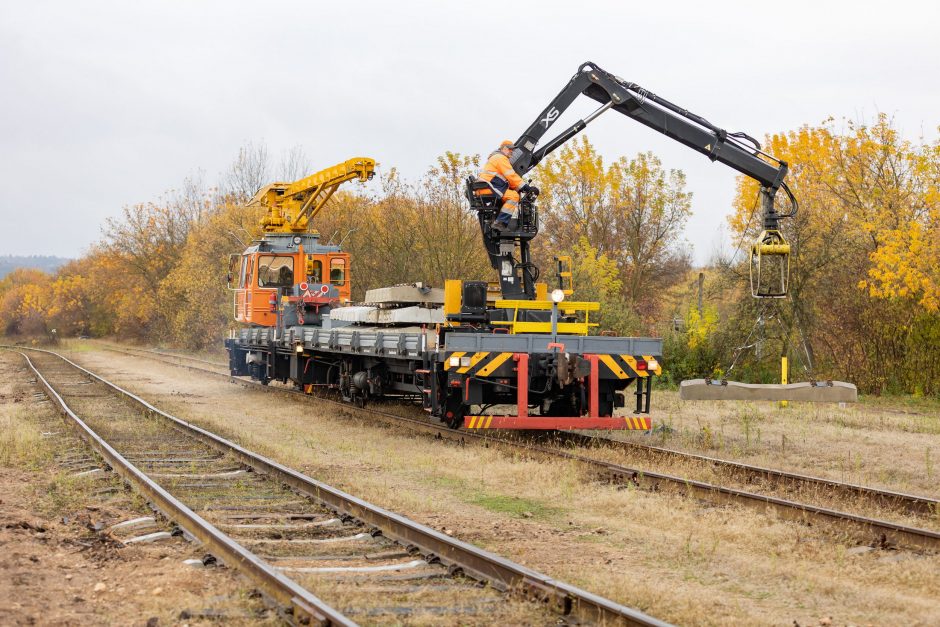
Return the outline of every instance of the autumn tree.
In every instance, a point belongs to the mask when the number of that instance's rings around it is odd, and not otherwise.
[[[363,298],[365,290],[381,286],[420,281],[441,288],[447,279],[494,279],[483,244],[476,216],[470,212],[463,193],[465,177],[477,174],[479,157],[447,153],[440,156],[424,177],[415,183],[404,180],[394,168],[381,175],[381,194],[372,198],[349,194],[339,195],[321,215],[317,227],[335,241],[343,241],[345,250],[352,254],[353,298]]]
[[[234,254],[240,255],[251,242],[261,234],[259,223],[263,210],[259,207],[247,208],[228,200],[215,208],[203,219],[192,226],[177,263],[160,285],[159,298],[175,303],[167,314],[169,333],[174,342],[187,348],[200,349],[218,344],[226,329],[233,324],[232,293],[227,286],[230,256]]]
[[[233,202],[243,204],[247,203],[261,187],[271,182],[270,173],[271,168],[266,143],[249,142],[240,148],[238,155],[222,178],[220,191],[222,196],[229,198]],[[292,159],[289,152],[283,167],[286,171],[297,167],[297,159]],[[287,175],[291,172],[282,172]]]
[[[872,125],[846,122],[844,132],[836,131],[833,120],[769,138],[767,151],[791,164],[788,181],[800,201],[800,214],[782,223],[784,234],[793,246],[789,299],[771,305],[782,328],[780,338],[794,346],[810,376],[831,375],[845,377],[873,390],[930,386],[928,377],[940,376],[937,361],[918,357],[922,348],[913,338],[929,332],[938,321],[925,316],[911,293],[892,292],[893,273],[879,274],[879,260],[895,263],[890,251],[897,250],[899,234],[918,233],[915,223],[929,224],[930,186],[923,172],[929,152],[902,138],[887,117],[881,114]],[[746,244],[759,230],[759,212],[755,212],[756,182],[741,178],[731,226]],[[766,304],[747,301],[742,300],[742,311],[750,310],[752,320]],[[884,289],[885,301],[870,299]],[[915,362],[921,365],[914,370],[904,367]],[[886,369],[884,363],[897,364]]]
[[[900,206],[899,219],[895,225],[875,230],[877,249],[871,254],[872,266],[868,271],[869,279],[862,282],[872,296],[882,299],[913,298],[928,312],[935,313],[940,311],[940,243],[940,140],[931,145],[918,147],[909,158],[909,166],[916,184],[915,197]]]
[[[31,335],[44,334],[47,330],[48,311],[51,301],[51,288],[52,278],[41,270],[18,268],[0,280],[0,327],[6,335]]]
[[[165,295],[173,298],[157,298],[160,286],[179,261],[191,227],[207,214],[211,205],[211,196],[197,179],[188,178],[180,190],[172,191],[159,201],[124,206],[120,218],[108,218],[104,231],[103,253],[111,257],[104,264],[111,275],[107,278],[115,285],[109,298],[122,305],[114,311],[116,331],[137,338],[155,337],[166,332],[167,321],[179,305],[179,295]]]
[[[622,157],[607,167],[587,138],[582,136],[539,165],[538,182],[542,191],[539,203],[543,234],[535,246],[541,263],[564,251],[575,251],[582,238],[616,264],[626,302],[637,312],[651,320],[659,311],[659,294],[682,277],[691,264],[690,254],[681,234],[691,210],[691,193],[685,191],[685,177],[681,171],[664,169],[659,159],[651,153],[641,153],[631,159]]]

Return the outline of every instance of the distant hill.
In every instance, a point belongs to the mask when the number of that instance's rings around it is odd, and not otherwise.
[[[6,255],[0,257],[0,278],[2,278],[17,268],[31,268],[38,269],[51,274],[71,259],[52,256],[20,256]]]

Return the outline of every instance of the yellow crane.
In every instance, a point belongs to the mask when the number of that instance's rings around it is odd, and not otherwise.
[[[261,221],[261,225],[265,233],[317,233],[315,229],[310,228],[310,223],[342,183],[357,179],[364,182],[370,180],[374,175],[376,160],[362,157],[352,159],[317,172],[291,183],[278,182],[270,184],[260,189],[248,204],[249,207],[258,206],[266,207],[268,211]]]

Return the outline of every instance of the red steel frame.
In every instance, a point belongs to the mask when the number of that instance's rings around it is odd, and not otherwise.
[[[513,358],[517,363],[517,415],[483,415],[464,417],[464,427],[470,429],[496,429],[539,430],[568,429],[647,430],[651,429],[651,419],[647,417],[599,417],[599,359],[597,354],[587,354],[583,356],[592,366],[588,377],[589,395],[589,411],[587,416],[560,417],[550,416],[529,416],[528,409],[529,355],[525,353],[514,353]]]

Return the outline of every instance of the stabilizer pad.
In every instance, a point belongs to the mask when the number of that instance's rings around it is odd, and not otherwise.
[[[789,384],[751,384],[732,381],[696,379],[680,382],[679,395],[681,400],[728,400],[751,401],[794,401],[817,402],[857,402],[857,389],[854,384],[838,381],[805,382]]]

